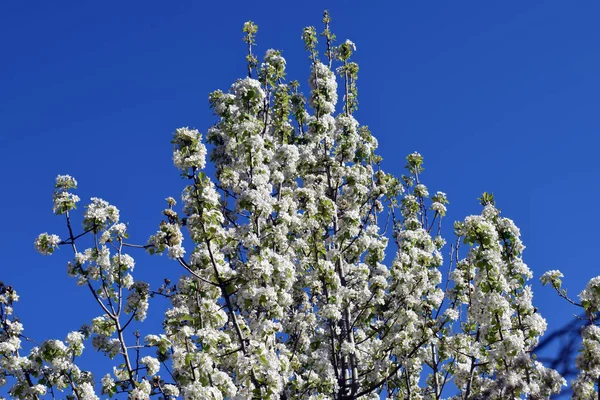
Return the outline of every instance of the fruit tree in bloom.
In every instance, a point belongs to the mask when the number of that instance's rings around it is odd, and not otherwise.
[[[155,232],[146,240],[130,239],[117,207],[97,197],[80,207],[76,180],[67,174],[56,177],[52,210],[65,224],[39,236],[34,247],[47,256],[58,250],[73,252],[66,271],[97,305],[97,316],[61,340],[49,339],[26,345],[23,327],[13,311],[18,298],[15,288],[0,284],[0,382],[14,399],[64,398],[86,400],[103,398],[158,399],[439,399],[543,399],[559,392],[566,382],[558,373],[537,361],[532,353],[547,324],[532,304],[531,271],[522,260],[523,246],[518,228],[496,208],[492,194],[483,193],[481,212],[454,224],[455,235],[448,242],[441,235],[448,200],[445,194],[425,186],[422,155],[415,152],[406,157],[406,175],[394,176],[382,170],[377,141],[367,127],[356,120],[358,65],[351,60],[356,47],[352,41],[336,42],[326,12],[323,33],[307,26],[301,35],[311,63],[307,88],[286,79],[286,61],[279,50],[267,50],[261,59],[255,51],[256,25],[247,21],[243,29],[247,50],[247,74],[225,91],[217,90],[208,96],[218,122],[203,133],[187,127],[175,129],[172,141],[173,161],[186,183],[181,196],[168,198]],[[597,398],[600,370],[600,329],[594,324],[600,308],[600,278],[592,279],[578,301],[568,298],[561,286],[561,272],[551,270],[541,278],[572,303],[585,309],[589,318],[577,364],[581,375],[572,383],[576,399]],[[144,267],[144,252],[172,259],[163,287],[157,288],[135,278],[136,270]],[[152,301],[166,297],[170,304],[163,317],[163,330],[143,335],[131,329],[153,312]],[[99,374],[81,369],[77,364],[85,352],[103,352],[115,366]],[[208,159],[214,166],[214,177],[203,173]],[[73,223],[75,213],[84,223]]]

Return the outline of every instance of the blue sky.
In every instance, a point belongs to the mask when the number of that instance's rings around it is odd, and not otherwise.
[[[424,181],[432,191],[446,191],[450,200],[447,224],[480,211],[477,199],[483,191],[493,191],[499,207],[520,226],[527,249],[523,257],[538,278],[547,269],[562,269],[570,295],[576,296],[590,278],[600,274],[595,255],[600,217],[593,206],[600,196],[598,154],[600,91],[600,3],[595,1],[483,1],[257,2],[170,2],[6,1],[0,4],[0,165],[4,189],[0,201],[5,226],[0,232],[3,255],[0,279],[15,286],[22,297],[17,310],[28,334],[36,338],[62,337],[99,313],[90,295],[66,276],[67,248],[47,259],[34,252],[33,239],[42,231],[64,234],[63,221],[51,213],[51,195],[54,176],[68,173],[78,178],[82,200],[97,195],[120,207],[122,219],[130,223],[133,240],[142,243],[157,228],[165,196],[179,196],[183,184],[171,162],[170,137],[175,127],[190,126],[204,132],[216,121],[208,107],[207,94],[218,88],[225,90],[246,71],[241,26],[249,18],[258,24],[258,54],[270,48],[281,49],[288,62],[288,79],[298,79],[307,92],[308,62],[300,36],[304,25],[319,25],[323,9],[328,7],[333,17],[332,28],[340,40],[350,38],[358,45],[355,60],[360,64],[358,121],[369,126],[379,141],[386,171],[401,173],[405,155],[417,150],[426,158]],[[553,329],[567,321],[576,310],[534,282],[535,302]],[[159,282],[163,276],[179,276],[178,267],[164,258],[150,258],[137,254],[137,276]]]

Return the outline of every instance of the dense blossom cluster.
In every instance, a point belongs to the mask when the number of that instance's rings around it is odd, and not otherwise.
[[[312,64],[307,97],[300,92],[298,82],[284,83],[286,62],[279,51],[268,50],[261,64],[252,51],[257,27],[250,22],[245,25],[249,77],[236,81],[227,93],[217,90],[208,97],[218,122],[205,135],[210,153],[200,132],[186,127],[174,131],[173,162],[187,182],[180,207],[169,197],[158,230],[144,245],[129,245],[127,229],[114,205],[94,197],[83,212],[83,231],[75,234],[70,215],[80,199],[73,192],[78,183],[69,175],[57,176],[53,212],[65,217],[68,235],[40,234],[34,245],[41,254],[52,254],[61,245],[74,251],[66,271],[82,286],[87,287],[99,308],[99,315],[77,332],[70,333],[64,341],[47,340],[24,356],[22,326],[13,315],[13,303],[19,299],[12,287],[0,285],[0,385],[9,384],[12,398],[39,399],[47,394],[83,400],[124,396],[133,400],[154,397],[166,399],[379,399],[384,392],[392,399],[542,399],[559,392],[565,381],[558,373],[536,361],[532,353],[547,324],[532,304],[531,271],[523,261],[519,229],[494,206],[493,197],[486,193],[481,200],[483,211],[455,224],[456,242],[451,245],[451,259],[443,260],[442,222],[449,203],[446,193],[431,192],[422,181],[423,157],[417,152],[406,157],[407,174],[397,178],[382,171],[377,140],[355,118],[357,65],[349,60],[357,47],[348,40],[335,48],[327,14],[324,19],[327,63],[318,58],[316,28],[306,28],[302,36]],[[127,251],[142,247],[152,254],[168,254],[185,272],[173,285],[169,279],[158,290],[132,276],[136,261]],[[600,329],[592,324],[583,331],[583,348],[577,362],[581,373],[573,385],[578,399],[594,395],[600,372]],[[170,299],[161,334],[125,336],[131,321],[144,321],[155,294]],[[118,362],[98,381],[75,365],[89,342],[93,348]],[[595,278],[581,294],[581,304],[592,318],[600,310],[600,278]],[[560,292],[560,271],[550,271],[541,278]],[[344,90],[342,105],[338,114],[338,80],[331,64],[336,61]],[[209,153],[215,168],[214,179],[203,173]],[[385,259],[391,230],[393,256]],[[89,247],[80,247],[84,237],[92,237]],[[449,265],[446,275],[440,268]]]
[[[600,277],[594,277],[589,281],[584,289],[579,295],[580,303],[568,298],[566,289],[562,289],[562,280],[563,274],[557,270],[552,270],[545,273],[540,279],[543,285],[550,284],[557,292],[559,296],[565,299],[572,304],[583,309],[587,318],[587,325],[581,330],[582,344],[575,361],[579,373],[576,378],[572,383],[573,394],[572,398],[577,400],[592,399],[596,399],[600,394],[600,327],[598,327],[598,320],[600,309]]]
[[[0,283],[0,385],[7,384],[9,376],[13,378],[9,392],[11,398],[34,399],[40,398],[46,394],[54,395],[55,391],[61,391],[69,387],[74,389],[81,399],[99,399],[93,392],[93,378],[91,373],[80,369],[75,362],[76,358],[80,356],[84,348],[83,335],[78,332],[70,332],[64,341],[56,340],[47,340],[32,348],[26,356],[21,355],[22,349],[23,327],[13,315],[13,304],[19,299],[16,291],[11,287]]]

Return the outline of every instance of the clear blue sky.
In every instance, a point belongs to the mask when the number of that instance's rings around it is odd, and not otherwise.
[[[122,220],[130,222],[133,241],[142,242],[157,228],[165,196],[179,196],[183,184],[171,162],[170,137],[176,126],[192,126],[203,132],[216,121],[208,107],[207,94],[216,89],[227,89],[235,79],[246,74],[241,26],[249,18],[259,24],[258,53],[277,47],[288,60],[288,79],[298,79],[307,92],[308,64],[300,37],[304,25],[319,25],[323,8],[330,8],[333,28],[340,41],[350,37],[357,45],[356,61],[360,64],[358,119],[377,135],[386,170],[401,173],[405,155],[416,150],[425,155],[425,181],[431,191],[444,190],[451,201],[447,223],[481,211],[476,198],[484,191],[494,191],[499,207],[520,226],[527,249],[523,256],[538,278],[547,269],[562,269],[571,295],[576,296],[589,278],[600,274],[595,257],[600,216],[593,206],[600,197],[598,155],[600,120],[600,1],[462,1],[247,2],[65,1],[57,2],[4,0],[0,5],[0,168],[3,177],[1,203],[4,225],[0,237],[4,256],[0,269],[0,279],[15,286],[22,297],[17,310],[28,334],[36,338],[63,337],[100,311],[87,311],[93,299],[66,276],[67,248],[47,259],[34,252],[33,239],[43,231],[65,234],[62,219],[52,216],[51,197],[54,176],[68,173],[78,178],[82,200],[98,195],[121,208]],[[553,329],[577,311],[559,300],[550,289],[534,284],[535,301]],[[178,267],[165,258],[151,259],[140,253],[136,256],[138,276],[158,283],[163,276],[179,276]]]

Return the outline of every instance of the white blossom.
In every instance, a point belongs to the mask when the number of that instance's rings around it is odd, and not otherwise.
[[[147,374],[147,375],[151,376],[156,374],[159,371],[160,367],[159,361],[155,358],[150,356],[146,356],[141,359],[140,362],[146,366]]]
[[[61,241],[57,235],[45,233],[41,233],[38,237],[35,242],[35,247],[37,251],[44,255],[50,255],[57,249],[59,244]]]

